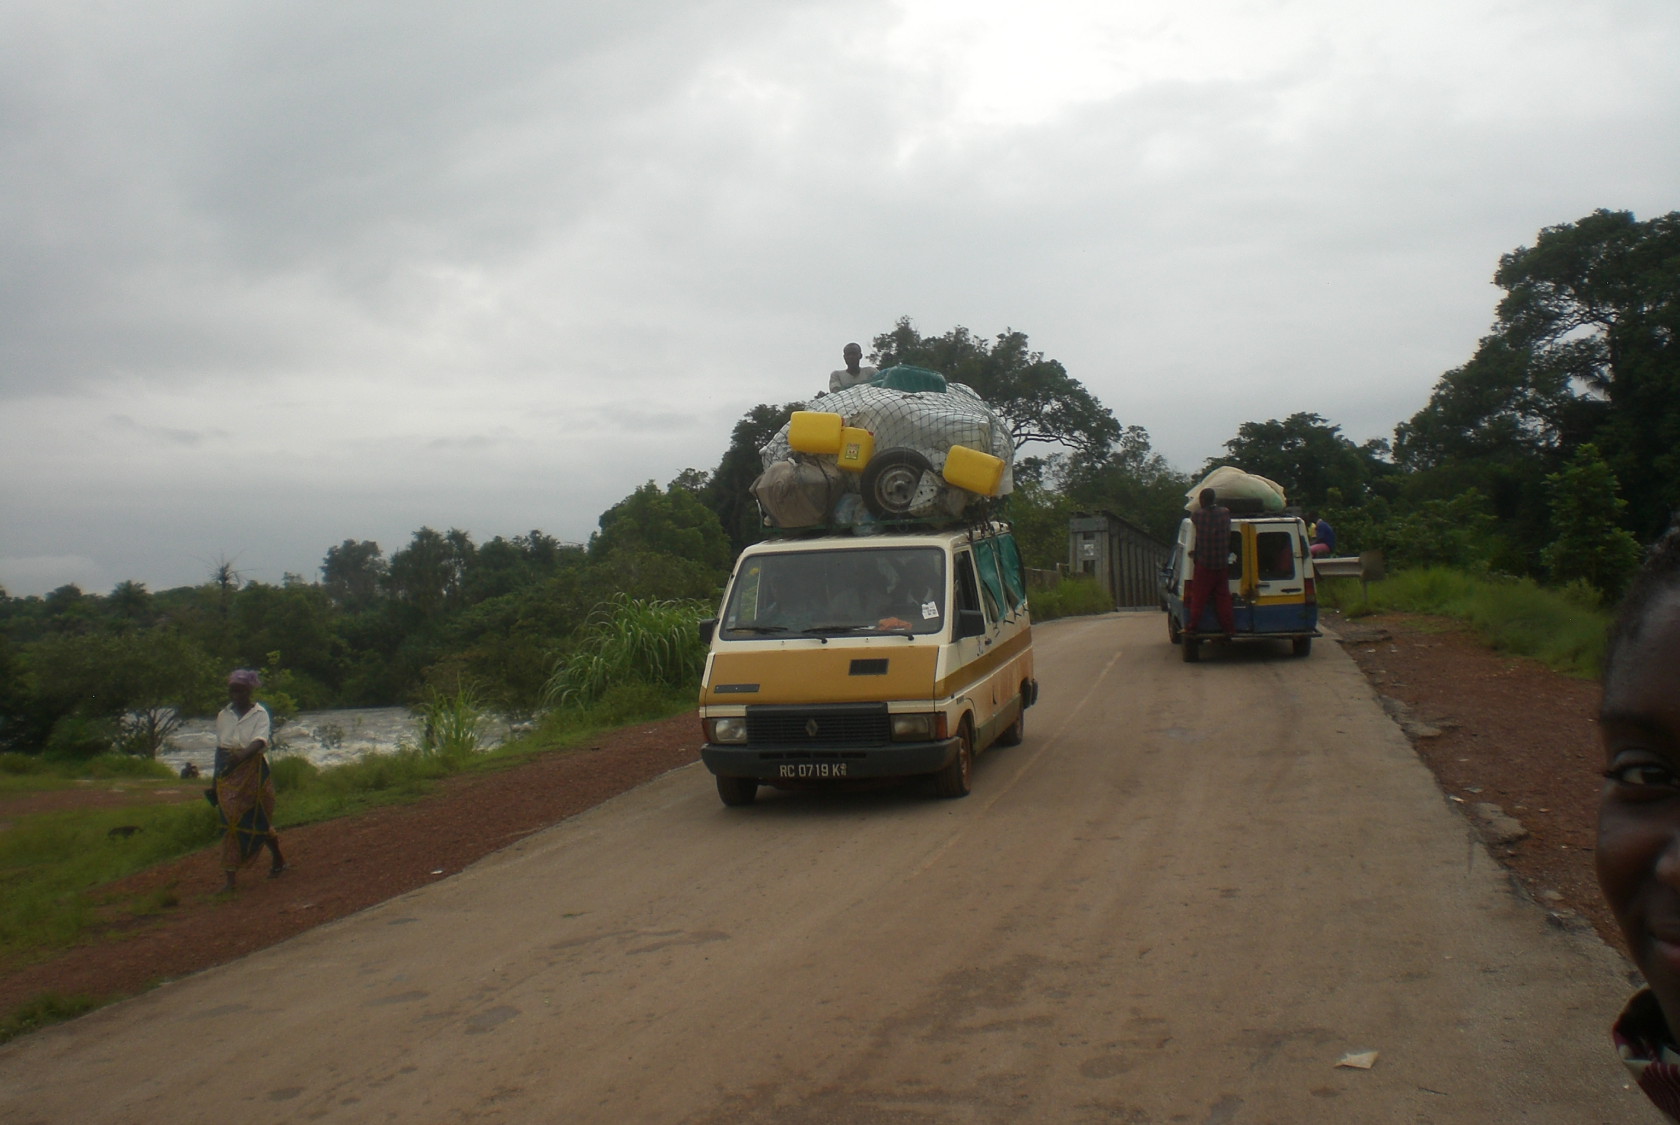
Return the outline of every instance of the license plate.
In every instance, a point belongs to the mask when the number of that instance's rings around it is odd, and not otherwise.
[[[814,763],[783,764],[778,767],[780,778],[795,779],[823,779],[847,777],[847,762],[818,762]]]

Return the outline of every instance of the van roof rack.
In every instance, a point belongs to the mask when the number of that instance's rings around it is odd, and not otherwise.
[[[795,540],[849,535],[862,536],[967,531],[972,539],[975,533],[996,523],[1002,523],[1007,530],[1013,527],[995,508],[999,507],[989,500],[973,506],[974,511],[962,517],[928,517],[891,520],[876,520],[862,526],[868,529],[860,534],[858,525],[844,525],[829,523],[790,528],[767,525],[765,538]]]

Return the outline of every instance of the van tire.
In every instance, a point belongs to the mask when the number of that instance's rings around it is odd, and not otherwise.
[[[1168,633],[1170,642],[1176,645],[1182,643],[1181,629],[1176,618],[1169,610],[1167,616]]]
[[[972,744],[973,740],[971,727],[965,720],[958,730],[959,747],[957,753],[948,765],[932,776],[935,795],[943,799],[953,799],[965,797],[971,792],[973,760]]]
[[[751,805],[755,802],[759,784],[756,779],[724,776],[720,775],[716,777],[717,791],[723,804],[730,807],[739,807]]]
[[[1027,688],[1024,684],[1021,699],[1021,709],[1018,713],[1015,721],[1007,728],[1000,733],[996,740],[996,745],[1004,747],[1011,747],[1020,745],[1024,738],[1024,714]]]
[[[1182,657],[1185,663],[1194,663],[1199,662],[1200,654],[1200,643],[1198,639],[1186,636],[1181,638]]]
[[[1313,638],[1309,637],[1298,637],[1292,639],[1292,653],[1295,657],[1304,658],[1309,656],[1311,651]]]
[[[890,520],[908,517],[911,504],[924,474],[932,470],[928,459],[913,449],[898,447],[877,452],[866,465],[861,475],[860,487],[864,504],[876,518]]]

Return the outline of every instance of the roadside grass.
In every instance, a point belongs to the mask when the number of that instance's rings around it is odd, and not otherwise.
[[[0,965],[9,965],[73,943],[107,919],[95,887],[212,843],[218,833],[214,811],[204,800],[185,804],[68,810],[21,817],[0,834]],[[118,828],[134,828],[134,832],[111,834]]]
[[[0,753],[0,794],[69,788],[79,779],[108,780],[125,779],[148,780],[172,780],[176,776],[163,762],[133,756],[110,754],[84,759],[64,759],[16,753]]]
[[[1369,600],[1363,599],[1357,579],[1326,580],[1319,585],[1320,598],[1352,618],[1387,611],[1440,615],[1464,621],[1482,641],[1494,649],[1536,658],[1553,669],[1582,678],[1597,678],[1612,611],[1600,605],[1597,593],[1580,583],[1559,589],[1543,587],[1528,578],[1482,577],[1447,568],[1434,567],[1400,572],[1369,586]]]
[[[1032,621],[1047,621],[1062,617],[1108,613],[1114,608],[1106,592],[1094,579],[1064,578],[1054,588],[1029,590],[1029,613]]]
[[[77,1017],[104,1003],[92,996],[45,993],[17,1007],[0,1019],[0,1044],[58,1022]]]
[[[180,804],[69,810],[21,816],[0,832],[0,970],[32,961],[75,943],[117,933],[113,918],[157,915],[180,901],[173,886],[138,897],[102,894],[100,889],[114,880],[217,842],[216,811],[203,799]],[[277,792],[275,821],[279,829],[321,821],[422,797],[437,781],[453,775],[509,768],[542,753],[574,747],[626,724],[669,718],[695,706],[695,690],[629,683],[609,689],[589,707],[551,712],[534,730],[502,746],[479,752],[463,750],[460,740],[439,740],[438,748],[414,747],[323,769],[298,756],[278,755],[271,762]],[[110,830],[127,826],[137,831],[112,835]]]

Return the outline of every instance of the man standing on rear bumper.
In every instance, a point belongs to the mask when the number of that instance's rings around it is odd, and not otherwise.
[[[1199,631],[1202,617],[1211,593],[1220,628],[1228,641],[1234,632],[1234,619],[1228,582],[1231,519],[1229,510],[1218,504],[1214,489],[1206,488],[1199,493],[1199,509],[1191,514],[1195,541],[1193,553],[1194,566],[1190,584],[1186,631]]]

